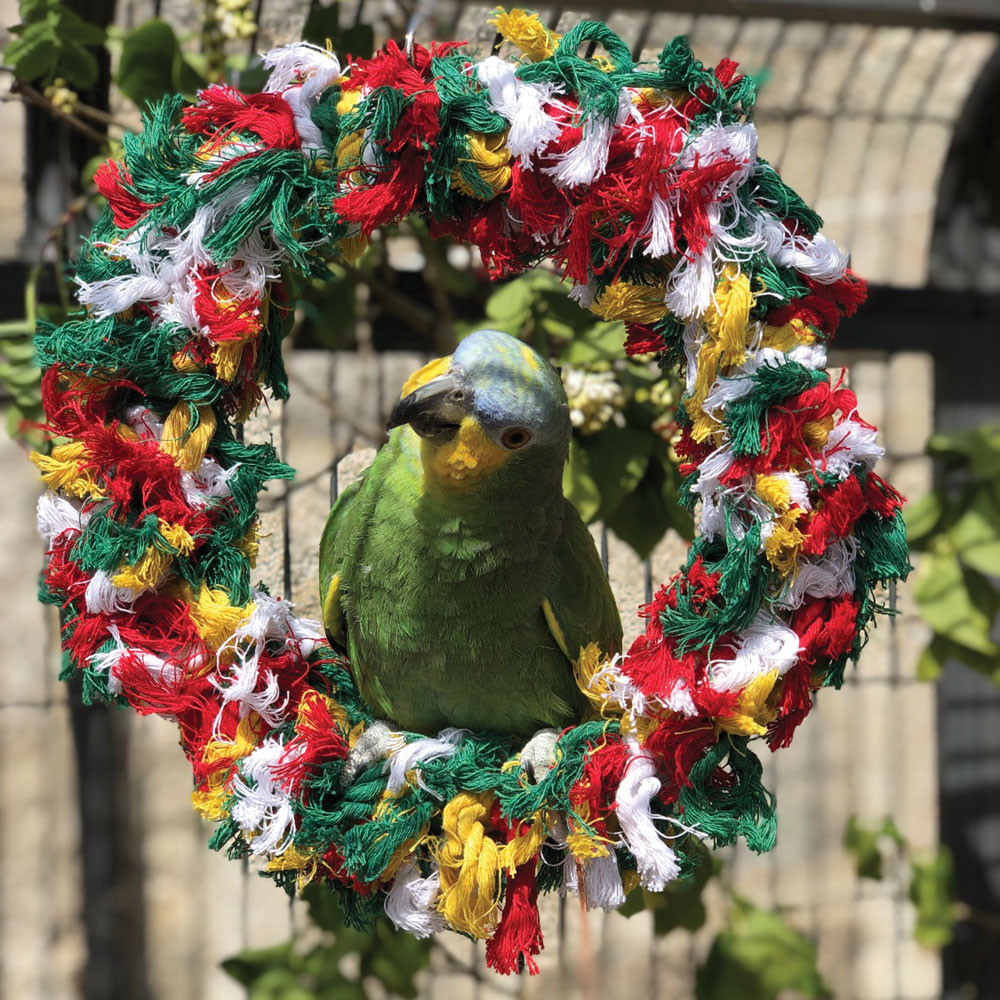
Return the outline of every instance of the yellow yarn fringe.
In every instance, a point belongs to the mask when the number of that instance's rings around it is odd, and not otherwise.
[[[486,833],[486,824],[494,796],[488,792],[474,794],[465,792],[455,796],[444,808],[442,818],[443,836],[437,851],[441,885],[437,906],[449,924],[455,929],[479,939],[487,939],[495,925],[500,891],[498,875],[500,868],[499,847]]]
[[[198,469],[216,429],[216,417],[211,405],[202,405],[197,407],[197,425],[191,429],[191,409],[188,403],[180,402],[174,406],[166,418],[161,443],[162,450],[173,457],[182,470],[192,472]]]
[[[767,539],[764,548],[766,557],[772,566],[784,577],[794,574],[797,569],[799,556],[804,537],[795,524],[806,512],[799,508],[783,512],[775,523],[771,533]]]
[[[469,148],[468,160],[475,164],[477,171],[484,182],[495,192],[503,191],[509,184],[511,179],[511,155],[506,146],[507,132],[495,135],[473,132],[466,135]],[[482,197],[471,186],[458,168],[452,171],[451,178],[453,185],[466,195],[472,197]]]
[[[29,458],[40,470],[42,479],[49,488],[80,499],[95,499],[104,496],[104,491],[94,478],[93,470],[82,466],[92,459],[88,450],[80,441],[56,445],[48,456],[32,451]]]
[[[501,871],[513,874],[517,867],[531,861],[537,854],[546,837],[548,825],[546,815],[538,812],[530,818],[528,828],[501,847],[488,834],[489,817],[494,797],[492,792],[474,793],[462,792],[447,803],[442,814],[442,837],[435,854],[440,870],[441,889],[437,906],[452,927],[479,939],[489,938],[498,918]]]
[[[591,311],[606,320],[619,320],[647,324],[652,324],[662,319],[666,311],[664,301],[665,287],[661,285],[651,286],[619,282],[605,288],[590,307]]]
[[[233,764],[253,751],[259,742],[261,727],[260,716],[252,710],[238,725],[233,741],[213,740],[205,745],[202,762],[208,764],[231,759]],[[231,767],[217,769],[208,777],[208,791],[197,790],[192,793],[192,804],[203,818],[212,821],[222,821],[230,815],[227,806],[229,795],[226,784],[232,771]]]
[[[519,8],[512,9],[508,12],[502,8],[498,8],[488,23],[495,26],[500,34],[519,49],[529,61],[537,62],[552,56],[562,36],[549,30],[542,22],[538,15]]]
[[[742,364],[746,358],[748,346],[754,334],[749,317],[754,301],[748,276],[740,272],[737,264],[729,263],[715,287],[713,301],[703,318],[708,335],[699,352],[696,381],[690,396],[685,402],[685,407],[693,422],[692,438],[700,443],[720,427],[719,422],[704,411],[703,404],[719,374],[725,374],[725,369]]]
[[[716,718],[716,721],[720,728],[730,733],[750,736],[766,734],[766,724],[776,718],[776,710],[767,704],[778,678],[777,669],[752,679],[741,692],[738,703],[738,712],[732,716]]]

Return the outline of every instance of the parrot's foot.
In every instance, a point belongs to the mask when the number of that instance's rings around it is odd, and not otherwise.
[[[350,751],[341,773],[340,780],[341,787],[352,783],[359,774],[377,761],[388,757],[391,752],[403,743],[402,737],[391,727],[390,723],[377,719],[359,736]]]
[[[560,735],[560,730],[552,728],[544,728],[535,733],[525,745],[520,754],[520,765],[530,782],[537,783],[556,762],[555,751],[556,743]]]

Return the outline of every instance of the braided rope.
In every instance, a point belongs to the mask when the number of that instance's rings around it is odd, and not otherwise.
[[[603,24],[585,21],[559,39],[530,14],[498,12],[496,25],[524,57],[475,61],[453,43],[414,48],[411,60],[394,44],[343,69],[330,53],[300,44],[269,53],[270,83],[258,96],[213,85],[192,106],[166,99],[95,178],[108,203],[76,267],[82,315],[37,335],[52,450],[34,458],[50,491],[38,505],[49,554],[40,596],[62,609],[65,675],[82,674],[85,695],[174,718],[195,777],[194,806],[219,826],[212,845],[264,858],[267,871],[286,888],[319,878],[340,892],[347,917],[360,923],[380,911],[421,937],[448,926],[488,941],[490,966],[509,973],[540,951],[536,894],[561,886],[580,892],[588,906],[617,907],[636,884],[657,891],[697,863],[697,838],[769,850],[775,837],[774,804],[749,741],[786,746],[820,686],[838,687],[878,607],[876,587],[908,572],[899,496],[872,471],[881,451],[851,392],[826,372],[826,342],[865,294],[815,216],[757,153],[753,82],[728,61],[706,70],[680,38],[666,45],[654,67],[635,66],[626,45]],[[427,217],[432,232],[476,244],[494,277],[552,260],[572,284],[571,297],[603,318],[626,321],[628,354],[652,353],[683,370],[682,501],[702,514],[686,566],[641,611],[647,627],[626,656],[610,661],[594,645],[580,651],[576,675],[600,717],[568,729],[557,742],[557,764],[534,785],[512,764],[516,748],[498,737],[447,730],[435,738],[400,733],[388,755],[344,788],[339,778],[350,748],[372,721],[345,663],[324,643],[320,627],[251,581],[257,545],[256,497],[267,480],[292,476],[269,445],[243,443],[233,430],[264,397],[288,395],[278,347],[289,316],[287,278],[327,274],[330,259],[357,257],[373,230],[412,214]],[[584,41],[604,48],[594,59],[578,55]]]

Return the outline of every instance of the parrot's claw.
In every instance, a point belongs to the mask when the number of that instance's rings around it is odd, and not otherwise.
[[[556,762],[555,748],[561,732],[553,728],[544,728],[535,733],[520,752],[520,766],[530,782],[537,783]]]
[[[341,787],[350,785],[359,774],[377,761],[388,757],[391,752],[403,743],[402,737],[394,730],[388,722],[376,720],[364,730],[351,748],[342,770],[340,778]]]

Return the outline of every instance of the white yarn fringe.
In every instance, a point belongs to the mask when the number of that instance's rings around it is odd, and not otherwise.
[[[430,761],[445,759],[454,755],[465,738],[467,731],[455,728],[446,728],[435,737],[426,737],[407,743],[394,751],[387,761],[389,775],[386,789],[393,794],[400,792],[406,785],[406,774],[416,768],[418,786],[427,790],[420,774],[419,764]]]
[[[626,844],[636,860],[641,885],[652,891],[661,891],[668,882],[676,878],[680,871],[675,852],[667,846],[653,822],[650,804],[661,788],[653,758],[641,749],[634,734],[627,734],[624,739],[630,755],[623,779],[616,793],[616,812]]]
[[[743,689],[756,678],[777,670],[780,678],[796,663],[799,650],[799,638],[797,634],[765,611],[761,611],[739,637],[734,658],[709,660],[708,671],[711,686],[717,691],[734,691]]]
[[[436,866],[429,876],[422,878],[415,864],[404,862],[400,867],[386,896],[384,906],[386,915],[398,929],[408,932],[419,938],[426,938],[445,929],[445,921],[435,906],[440,887],[440,876]]]
[[[260,745],[241,761],[240,768],[231,781],[230,789],[237,798],[230,815],[240,828],[252,852],[258,856],[279,854],[289,846],[296,830],[295,817],[290,796],[281,783],[275,779],[273,771],[285,752],[285,745],[276,737],[267,737]]]
[[[621,874],[619,870],[616,851],[612,845],[605,845],[608,850],[607,856],[595,857],[579,863],[572,854],[567,853],[563,863],[563,878],[562,891],[580,895],[579,876],[578,865],[582,866],[584,878],[586,905],[588,910],[601,909],[607,912],[619,908],[626,900]]]

